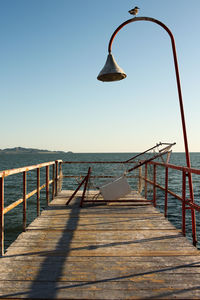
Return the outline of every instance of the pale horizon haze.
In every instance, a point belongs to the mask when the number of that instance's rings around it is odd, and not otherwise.
[[[132,17],[127,11],[136,6],[141,7],[138,16],[152,17],[159,20],[168,26],[175,38],[182,90],[189,147],[190,152],[200,152],[200,141],[199,137],[200,125],[200,0],[170,0],[166,1],[156,0],[140,0],[136,1],[122,0],[16,0],[0,0],[0,84],[1,132],[0,149],[16,147],[35,148],[61,151],[86,152],[141,152],[159,142],[176,142],[174,152],[184,152],[183,135],[173,58],[170,38],[164,29],[152,22],[135,22],[124,27],[117,35],[113,43],[112,52],[118,64],[127,73],[127,78],[118,82],[104,83],[97,80],[97,75],[105,64],[109,39],[116,28],[123,22]]]

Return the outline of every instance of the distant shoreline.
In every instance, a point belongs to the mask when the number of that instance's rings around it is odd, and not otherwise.
[[[54,151],[38,149],[31,148],[15,147],[13,148],[0,149],[0,154],[60,154],[73,153],[70,151],[66,152],[62,151]]]

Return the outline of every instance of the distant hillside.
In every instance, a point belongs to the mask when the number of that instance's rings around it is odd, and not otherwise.
[[[26,153],[35,154],[33,153],[38,154],[43,154],[47,153],[54,154],[63,154],[67,152],[61,151],[53,151],[37,149],[29,148],[17,147],[13,147],[15,148],[8,148],[1,150],[0,148],[0,154],[28,154]]]

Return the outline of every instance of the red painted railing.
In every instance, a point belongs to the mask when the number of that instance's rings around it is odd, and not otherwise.
[[[81,182],[73,194],[74,194],[79,187],[83,186],[83,194],[81,204],[83,204],[83,202],[88,184],[89,179],[98,178],[112,178],[116,176],[104,172],[105,175],[99,175],[97,174],[93,175],[93,169],[94,165],[123,164],[128,166],[129,162],[113,161],[105,162],[107,161],[68,161],[64,162],[59,160],[57,161],[49,162],[17,169],[7,170],[0,172],[0,247],[1,255],[4,255],[4,215],[19,205],[23,203],[23,229],[25,232],[26,228],[27,200],[36,194],[37,198],[36,204],[37,206],[37,215],[40,215],[40,191],[45,188],[46,190],[46,203],[49,204],[50,192],[49,186],[52,185],[52,200],[59,190],[58,184],[60,180],[59,179],[71,180],[77,177],[77,174],[67,174],[61,175],[61,170],[65,167],[62,165],[68,165],[71,171],[75,169],[71,165],[76,164],[85,165],[85,172],[82,176]],[[152,202],[156,208],[157,202],[157,189],[164,191],[164,215],[167,216],[168,209],[169,205],[168,200],[168,195],[171,195],[182,202],[182,232],[184,236],[186,233],[186,210],[190,209],[192,214],[200,210],[200,206],[191,199],[187,197],[187,189],[189,182],[189,178],[193,175],[200,175],[200,170],[197,169],[162,163],[153,161],[148,161],[143,165],[143,169],[141,172],[141,166],[138,167],[139,172],[132,171],[126,176],[129,178],[135,178],[139,187],[143,181],[144,183],[144,195],[148,202]],[[4,207],[4,182],[7,176],[21,173],[23,177],[23,197],[14,202],[6,207]],[[181,186],[181,193],[179,194],[169,188],[170,175],[173,170],[178,172],[182,175],[179,183],[176,183]],[[27,194],[27,173],[32,170],[37,170],[37,175],[36,180],[37,184],[37,188]],[[42,186],[40,183],[40,170],[45,167],[46,173],[46,182]],[[192,224],[193,244],[196,244],[196,224]],[[164,184],[160,184],[160,167],[162,170]],[[153,196],[149,198],[148,190],[150,185],[152,188]],[[148,177],[148,171],[151,166],[152,170],[152,177]],[[78,184],[74,182],[74,187]]]
[[[182,202],[182,232],[184,236],[186,233],[186,210],[191,209],[191,214],[195,214],[196,211],[200,211],[200,206],[192,199],[186,197],[186,191],[190,184],[189,180],[192,178],[192,174],[200,175],[200,170],[171,164],[166,164],[153,161],[148,161],[145,163],[137,164],[138,170],[140,165],[144,166],[143,172],[139,172],[135,175],[138,179],[138,182],[145,181],[144,195],[147,200],[152,202],[155,207],[157,206],[157,189],[163,190],[165,194],[164,207],[164,214],[167,218],[168,204],[168,196],[169,194],[177,199]],[[181,194],[178,194],[173,191],[169,189],[169,170],[175,170],[181,172],[182,178],[178,185],[181,185]],[[87,162],[79,162],[63,162],[63,164],[86,164],[89,166],[96,164],[126,164],[130,161],[120,162],[97,162],[93,161]],[[196,222],[193,222],[194,218],[191,218],[192,228],[193,243],[195,246],[197,242],[196,237]],[[164,174],[164,185],[160,184],[158,179],[161,173],[157,171],[158,167],[162,167]],[[152,185],[153,195],[152,200],[148,199],[147,185]],[[110,175],[102,176],[94,176],[90,175],[90,178],[110,178],[115,177]],[[80,185],[78,186],[77,190],[86,182],[88,181],[86,173],[84,178]],[[151,178],[148,177],[148,169],[151,165],[153,169]],[[76,190],[67,203],[68,204],[76,193]],[[62,176],[68,178],[72,178],[77,176],[70,175],[72,176]],[[128,169],[128,173],[131,170],[135,171],[135,167]],[[82,197],[81,203],[83,203],[84,197],[85,192]],[[133,178],[134,176],[130,176]],[[91,168],[90,171],[91,174]]]
[[[191,199],[189,195],[188,199],[186,196],[187,182],[189,187],[189,181],[193,174],[200,175],[200,170],[198,169],[191,168],[179,166],[171,164],[166,164],[152,161],[145,165],[145,176],[142,178],[145,182],[145,194],[147,197],[147,184],[153,185],[153,203],[156,207],[156,190],[157,188],[165,192],[164,215],[167,216],[168,206],[168,193],[177,199],[182,202],[182,232],[184,236],[186,233],[186,210],[189,209],[191,210],[191,214],[193,214],[197,211],[200,212],[200,204],[195,203],[195,199]],[[181,194],[178,194],[173,191],[169,189],[169,170],[175,170],[181,172],[182,176],[181,182],[179,183],[182,187]],[[165,184],[164,186],[158,183],[157,180],[156,171],[159,166],[164,169],[165,178],[164,179]],[[147,169],[149,165],[153,166],[154,172],[153,180],[150,180],[147,175]],[[192,222],[192,229],[193,243],[195,246],[197,242],[196,238],[196,223]],[[190,219],[193,220],[193,218]]]
[[[0,249],[1,253],[0,255],[4,255],[4,218],[5,214],[17,207],[18,205],[23,204],[23,231],[27,230],[26,229],[27,219],[27,200],[33,196],[33,195],[37,194],[37,203],[36,201],[37,209],[37,217],[40,213],[40,191],[46,187],[46,203],[48,206],[50,195],[49,190],[49,186],[52,185],[52,200],[56,194],[57,195],[59,189],[58,184],[60,177],[59,172],[61,169],[61,160],[56,161],[48,162],[30,166],[8,170],[0,172]],[[6,177],[17,174],[21,173],[23,177],[23,197],[17,200],[11,204],[4,208],[4,185]],[[37,170],[37,175],[36,179],[37,183],[37,188],[27,194],[27,173],[33,170]],[[42,168],[46,169],[46,176],[45,184],[40,185],[40,171]],[[50,180],[50,167],[52,167],[52,177]]]

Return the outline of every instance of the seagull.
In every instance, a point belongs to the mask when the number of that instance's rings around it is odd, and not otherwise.
[[[139,11],[139,7],[135,6],[137,7],[135,7],[127,12],[129,12],[129,13],[135,16],[137,15]]]

